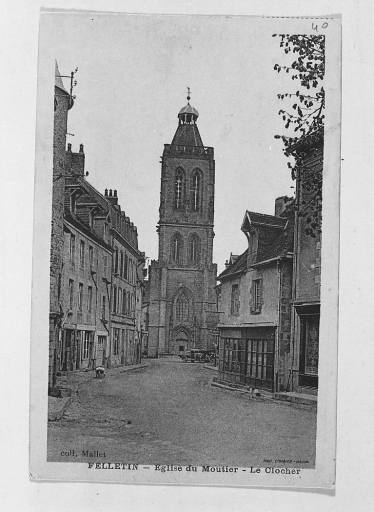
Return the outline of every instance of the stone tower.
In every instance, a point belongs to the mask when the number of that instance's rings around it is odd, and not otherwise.
[[[178,354],[182,349],[187,350],[193,348],[212,349],[216,324],[214,287],[216,283],[217,268],[212,262],[213,244],[215,167],[213,147],[204,147],[196,122],[199,114],[190,104],[188,95],[188,103],[178,114],[178,126],[171,144],[165,144],[162,159],[160,203],[158,229],[159,239],[158,260],[151,262],[149,276],[150,284],[148,356],[157,357],[161,354]]]
[[[55,66],[54,109],[53,163],[52,209],[51,241],[50,256],[50,301],[49,324],[49,389],[55,385],[56,353],[59,342],[61,328],[61,281],[62,277],[64,236],[63,229],[64,199],[66,164],[66,140],[68,116],[68,112],[72,107],[74,102],[72,97],[66,90],[63,84],[59,71],[58,66],[56,61]]]

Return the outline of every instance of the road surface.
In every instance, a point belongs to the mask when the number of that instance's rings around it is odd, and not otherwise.
[[[313,467],[315,454],[316,412],[264,400],[251,399],[246,395],[224,390],[210,385],[215,372],[204,368],[202,364],[184,363],[175,358],[164,358],[156,360],[146,360],[149,367],[128,372],[107,372],[105,379],[90,378],[79,389],[78,397],[69,407],[60,421],[48,423],[48,460],[72,462],[121,462],[148,465],[158,464],[197,465],[225,465],[243,467],[255,465]]]

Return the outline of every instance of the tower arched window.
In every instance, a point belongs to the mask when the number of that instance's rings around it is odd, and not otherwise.
[[[189,311],[189,303],[185,293],[182,293],[178,298],[176,302],[176,317],[177,321],[181,322],[185,322],[188,321]]]
[[[175,205],[176,209],[180,209],[182,208],[183,200],[183,189],[184,183],[183,174],[181,170],[178,170],[176,174],[175,185]]]
[[[189,245],[189,258],[191,262],[196,262],[199,260],[200,256],[200,240],[198,236],[197,235],[193,235],[190,240]]]
[[[171,249],[172,259],[176,262],[181,263],[182,261],[183,242],[182,238],[180,234],[175,234],[172,240]]]
[[[195,172],[193,176],[193,180],[192,187],[193,185],[192,192],[192,209],[195,211],[199,211],[200,201],[201,190],[200,192],[201,185],[201,181],[200,176],[198,172]]]

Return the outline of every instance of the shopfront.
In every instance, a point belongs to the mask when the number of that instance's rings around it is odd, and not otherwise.
[[[220,329],[219,352],[219,380],[230,383],[273,391],[274,389],[274,367],[275,335],[276,329],[272,327],[256,327],[252,328],[232,329]]]
[[[300,346],[299,369],[299,387],[307,387],[318,388],[318,371],[319,349],[319,333],[320,311],[320,305],[311,305],[295,306],[299,319],[300,329]]]

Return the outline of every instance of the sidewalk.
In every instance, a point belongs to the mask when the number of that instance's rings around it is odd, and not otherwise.
[[[272,392],[260,389],[254,393],[242,386],[229,385],[221,382],[217,382],[214,376],[211,386],[219,388],[226,391],[235,392],[240,395],[249,399],[266,401],[281,405],[289,406],[297,408],[313,410],[317,410],[317,404],[318,400],[316,396],[292,392],[282,392],[272,393]]]
[[[48,396],[48,421],[55,421],[61,419],[66,409],[75,398],[76,394],[78,393],[79,387],[93,378],[95,378],[95,370],[67,372],[67,374],[57,377],[56,387],[67,389],[71,389],[71,397],[57,398]],[[120,366],[108,369],[105,369],[106,378],[119,373],[135,370],[147,367],[149,364],[142,363],[136,365]]]
[[[208,364],[204,365],[204,368],[207,369],[218,372],[218,366],[215,366],[211,364]]]

